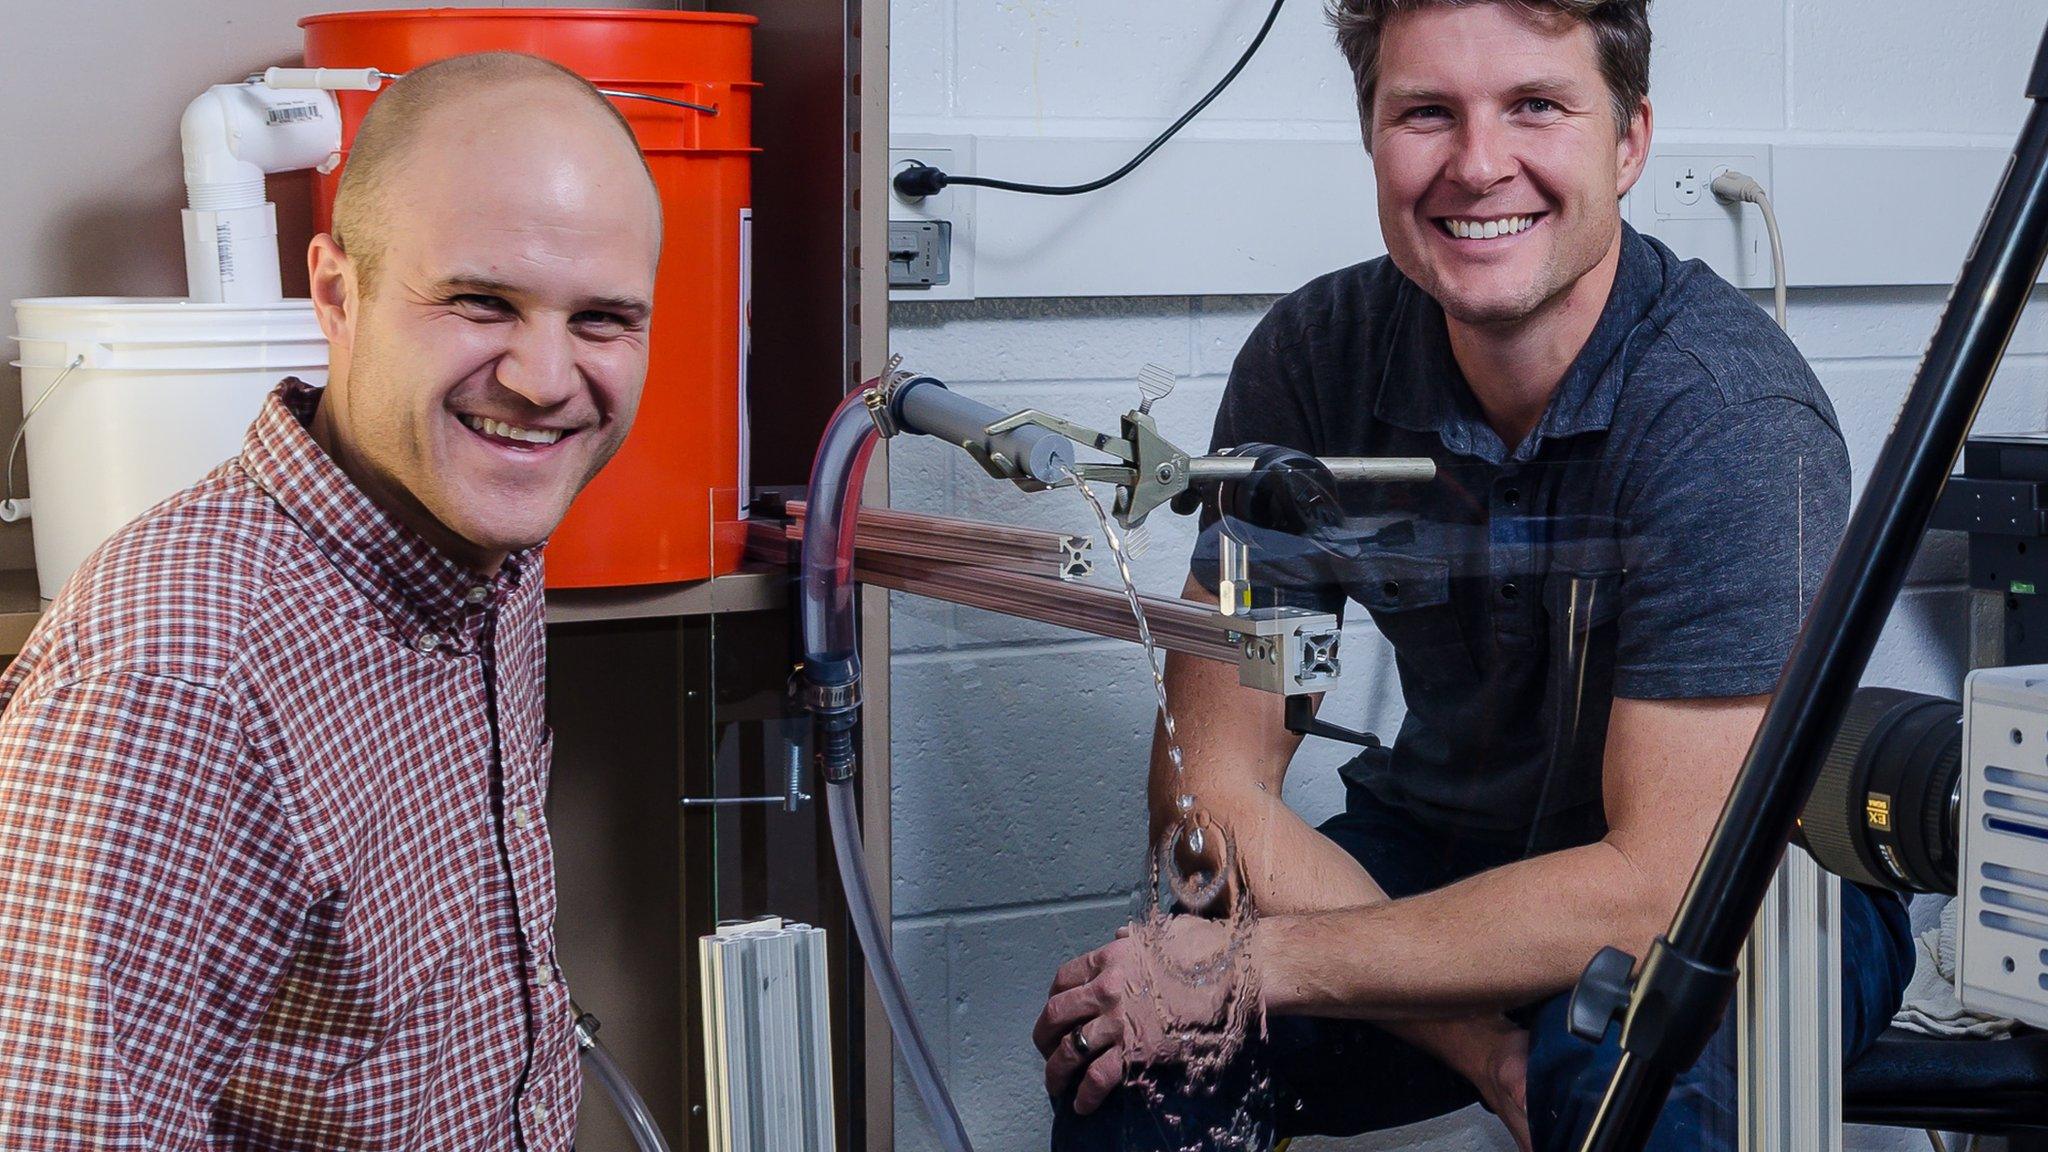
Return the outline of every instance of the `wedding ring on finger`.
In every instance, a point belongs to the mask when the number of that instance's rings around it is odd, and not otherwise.
[[[1079,1055],[1085,1059],[1093,1055],[1093,1046],[1085,1036],[1082,1029],[1078,1027],[1069,1034],[1074,1048]]]

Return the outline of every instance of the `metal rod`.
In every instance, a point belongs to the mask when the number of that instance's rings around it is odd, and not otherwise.
[[[1826,752],[1906,574],[1936,502],[2048,252],[2048,35],[2044,38],[2026,94],[2034,102],[2006,173],[1905,402],[1818,594],[1680,910],[1661,946],[1676,963],[1646,965],[1633,991],[1622,1041],[1624,1052],[1583,1146],[1586,1152],[1639,1151],[1648,1138],[1678,1070],[1690,1065],[1719,1021],[1720,1010],[1697,1012],[1713,988],[1675,1004],[1657,980],[1686,966],[1732,969]]]
[[[1383,482],[1390,483],[1427,482],[1436,478],[1435,462],[1427,458],[1318,457],[1338,482]],[[1246,478],[1254,472],[1259,464],[1254,457],[1202,456],[1188,460],[1188,477],[1192,483],[1208,483]]]

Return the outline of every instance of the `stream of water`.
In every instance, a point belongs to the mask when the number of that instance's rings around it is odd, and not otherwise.
[[[1237,1067],[1248,1039],[1264,1034],[1264,1020],[1258,975],[1249,944],[1255,920],[1253,899],[1228,832],[1208,818],[1187,785],[1178,729],[1169,703],[1161,660],[1131,569],[1124,541],[1098,496],[1077,476],[1073,481],[1099,524],[1130,607],[1151,676],[1173,779],[1175,818],[1148,855],[1144,911],[1130,931],[1143,950],[1152,1020],[1145,1023],[1158,1048],[1126,1068],[1125,1089],[1139,1092],[1185,1152],[1269,1147],[1274,1133],[1270,1079],[1262,1069]],[[1210,955],[1191,955],[1174,931],[1176,917],[1202,916],[1227,925],[1226,943]],[[1182,1113],[1176,1101],[1213,1097],[1234,1073],[1242,1096],[1220,1124],[1204,1106],[1201,1117]]]

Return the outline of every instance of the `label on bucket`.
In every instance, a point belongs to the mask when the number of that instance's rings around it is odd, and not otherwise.
[[[753,243],[753,214],[751,208],[743,208],[740,213],[738,402],[739,435],[738,446],[738,517],[743,520],[748,518],[748,504],[750,497],[750,424],[748,410],[748,384],[751,347],[752,265]]]

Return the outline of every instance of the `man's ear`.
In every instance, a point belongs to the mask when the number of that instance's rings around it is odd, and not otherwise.
[[[308,261],[310,296],[323,334],[332,346],[343,349],[351,347],[354,323],[360,304],[357,270],[353,262],[329,233],[320,233],[313,238],[308,249]]]
[[[1625,196],[1641,176],[1645,168],[1649,152],[1653,126],[1653,111],[1649,99],[1643,99],[1617,143],[1617,198]]]

